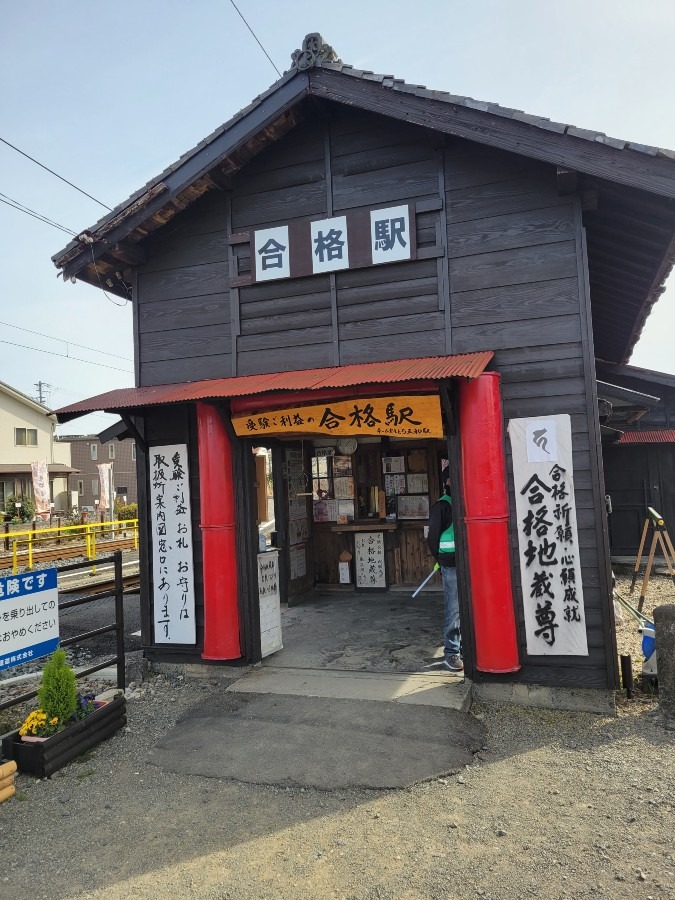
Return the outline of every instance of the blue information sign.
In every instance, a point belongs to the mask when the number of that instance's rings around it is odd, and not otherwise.
[[[50,654],[58,647],[59,641],[57,570],[53,568],[0,578],[0,671]]]

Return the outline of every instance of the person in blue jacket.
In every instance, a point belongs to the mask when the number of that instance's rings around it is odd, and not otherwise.
[[[455,538],[449,472],[447,468],[442,473],[442,485],[443,493],[439,500],[431,507],[429,520],[428,545],[430,551],[439,564],[442,577],[444,598],[444,659],[442,664],[445,669],[456,672],[463,671],[464,667],[461,652],[461,637],[455,554]]]

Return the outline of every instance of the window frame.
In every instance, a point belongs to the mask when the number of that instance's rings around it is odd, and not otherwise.
[[[28,447],[38,447],[38,431],[36,428],[20,427],[15,427],[14,430],[15,446]],[[18,440],[18,436],[20,432],[23,432],[24,439],[23,443]],[[28,438],[29,434],[35,436],[34,442],[29,442]]]
[[[90,443],[90,456],[92,461],[98,461],[98,445],[94,443]]]

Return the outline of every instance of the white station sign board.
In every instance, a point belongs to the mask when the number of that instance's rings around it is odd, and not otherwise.
[[[53,568],[0,578],[0,670],[7,669],[51,654],[59,646],[59,631],[57,570]]]

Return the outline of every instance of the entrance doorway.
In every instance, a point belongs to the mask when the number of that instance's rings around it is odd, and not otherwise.
[[[386,442],[378,440],[343,442],[307,438],[300,441],[271,440],[256,451],[258,461],[264,453],[271,462],[271,488],[274,519],[266,524],[267,532],[260,540],[259,567],[276,565],[278,617],[271,615],[269,596],[261,597],[262,664],[272,684],[302,683],[308,691],[328,688],[339,696],[355,696],[353,692],[384,692],[388,699],[421,694],[444,705],[450,701],[431,691],[448,684],[460,685],[464,677],[441,668],[443,657],[443,594],[438,574],[414,600],[412,591],[432,572],[434,561],[426,548],[429,508],[440,494],[441,474],[447,467],[447,444],[443,441]],[[263,464],[257,463],[259,507]],[[266,634],[263,621],[277,630],[277,634]]]

